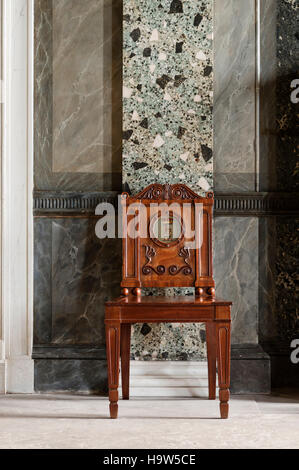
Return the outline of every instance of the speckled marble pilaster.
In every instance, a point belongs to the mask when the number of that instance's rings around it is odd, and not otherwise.
[[[183,182],[198,191],[207,191],[212,185],[212,113],[213,91],[212,14],[212,0],[201,0],[194,2],[179,0],[154,2],[146,0],[124,0],[123,99],[123,182],[128,184],[133,193],[152,183]]]
[[[154,182],[165,183],[183,182],[198,192],[203,193],[213,186],[212,174],[213,170],[213,138],[212,115],[213,93],[213,42],[212,0],[201,0],[194,2],[183,0],[162,0],[158,2],[150,2],[146,0],[125,0],[123,31],[124,40],[123,51],[123,182],[127,184],[133,193]],[[154,325],[135,325],[132,340],[132,357],[139,360],[167,359],[172,360],[200,360],[205,358],[205,329],[203,325],[172,324]],[[180,291],[168,289],[167,294],[176,294]]]

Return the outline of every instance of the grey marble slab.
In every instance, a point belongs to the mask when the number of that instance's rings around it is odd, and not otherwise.
[[[276,263],[277,251],[276,228],[276,217],[272,217],[268,218],[261,218],[259,221],[259,245],[258,249],[259,257],[258,275],[259,287],[259,338],[260,342],[270,341],[277,336],[278,332],[277,330],[276,307],[276,288],[275,284],[276,280]]]
[[[263,351],[259,345],[244,345],[240,345],[236,344],[232,345],[231,356],[231,383],[230,392],[233,394],[250,394],[252,393],[267,394],[271,393],[271,364],[269,355]]]
[[[260,118],[259,123],[259,186],[260,191],[275,191],[277,182],[276,171],[276,129],[277,125],[275,117],[276,113],[276,86],[277,64],[277,21],[278,17],[277,4],[277,0],[263,0],[259,2],[260,4],[260,68],[259,105]]]
[[[255,0],[214,0],[214,62],[215,66],[214,77],[214,187],[216,191],[249,191],[255,190],[255,80],[256,66],[255,43]]]
[[[38,344],[51,342],[52,332],[52,245],[52,221],[49,219],[35,219],[34,224],[34,337],[33,342]]]
[[[107,395],[107,367],[106,360],[96,360],[74,359],[70,360],[64,359],[36,359],[34,362],[35,365],[34,388],[36,392],[78,392],[103,395]]]
[[[90,218],[39,218],[35,219],[35,291],[34,316],[35,320],[34,337],[34,344],[38,345],[43,344],[69,345],[76,344],[94,345],[101,346],[105,344],[104,323],[104,307],[105,301],[119,295],[120,289],[121,263],[121,244],[119,239],[109,239],[99,240],[95,234],[95,227],[96,219]]]
[[[214,219],[214,276],[216,284],[216,293],[218,297],[233,301],[232,312],[232,342],[237,343],[258,343],[258,222],[257,218],[226,217]]]
[[[121,87],[122,65],[121,57],[122,5],[118,0],[106,0],[102,2],[87,0],[83,3],[76,0],[56,0],[36,0],[35,5],[35,20],[34,121],[34,180],[36,189],[87,190],[121,190],[121,135],[122,131],[121,112]]]

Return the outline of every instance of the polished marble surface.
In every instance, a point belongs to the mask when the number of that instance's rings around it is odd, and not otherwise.
[[[111,22],[110,2],[100,2],[96,0],[86,0],[82,3],[75,0],[56,0],[53,4],[53,141],[53,159],[52,164],[53,172],[111,173],[114,169],[113,164],[111,137],[111,113],[112,109],[111,90],[111,60],[112,34],[106,35]]]
[[[214,19],[215,24],[214,31],[215,70],[214,75],[214,187],[216,191],[237,192],[255,190],[255,80],[256,66],[255,43],[255,0],[215,0]]]
[[[35,113],[34,132],[35,161],[34,166],[35,189],[52,190],[56,189],[78,191],[89,190],[121,190],[121,135],[122,131],[121,108],[122,53],[121,44],[122,4],[117,0],[87,0],[83,2],[76,0],[36,0],[35,5],[35,39],[34,44],[35,62],[34,79],[35,83],[34,100]]]
[[[100,240],[95,233],[96,218],[67,218],[36,218],[35,223],[35,282],[34,305],[34,345],[50,344],[58,346],[63,345],[92,345],[103,346],[105,342],[104,319],[104,305],[107,300],[118,296],[120,291],[121,269],[121,241],[117,239],[106,239]]]
[[[259,190],[262,191],[275,191],[277,182],[276,167],[276,130],[277,124],[274,117],[276,114],[276,80],[277,58],[277,20],[278,22],[277,0],[264,0],[260,2],[260,69],[259,110],[260,115],[259,124]]]
[[[216,295],[221,298],[233,301],[232,312],[232,343],[258,343],[258,246],[259,242],[258,235],[258,222],[257,218],[249,217],[245,218],[239,217],[223,217],[214,219],[214,276],[216,284]]]
[[[77,352],[81,359],[64,359],[61,353],[56,355],[60,357],[56,359],[45,358],[41,359],[35,359],[34,364],[34,390],[37,392],[75,392],[95,394],[107,394],[108,385],[107,382],[107,363],[106,358],[102,359],[85,359],[83,353],[80,354],[80,348],[77,347]]]

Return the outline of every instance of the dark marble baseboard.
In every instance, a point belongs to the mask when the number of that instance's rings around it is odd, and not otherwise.
[[[268,342],[262,345],[264,349],[270,357],[271,367],[271,385],[272,389],[281,388],[294,388],[299,389],[299,363],[295,364],[291,362],[291,354],[293,350],[290,346],[290,342]]]
[[[271,368],[269,355],[264,351],[260,345],[256,344],[246,344],[238,345],[232,345],[231,354],[231,387],[230,389],[232,394],[243,394],[262,393],[267,394],[271,392]]]
[[[215,192],[215,204],[214,208],[215,216],[262,216],[285,215],[294,215],[299,214],[298,193],[259,193],[255,192],[243,193],[219,193]],[[75,215],[94,214],[96,206],[102,202],[109,202],[117,209],[118,193],[114,191],[106,192],[86,192],[48,191],[34,191],[34,216],[53,216],[56,214]]]
[[[272,389],[283,388],[294,388],[299,389],[299,364],[292,364],[288,355],[272,355],[271,358],[271,385]]]
[[[106,360],[90,359],[34,359],[34,388],[36,392],[78,392],[91,394],[106,395],[108,391],[107,386],[107,369]]]
[[[77,346],[60,348],[51,346],[35,346],[33,355],[35,367],[35,391],[40,392],[80,392],[105,395],[107,394],[107,366],[104,357],[106,351],[102,348],[85,347]],[[270,358],[259,345],[232,345],[231,380],[231,394],[237,394],[260,393],[270,393],[271,389],[270,382]]]

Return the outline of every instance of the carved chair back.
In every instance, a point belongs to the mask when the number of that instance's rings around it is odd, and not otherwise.
[[[123,256],[122,293],[127,296],[130,292],[136,295],[140,295],[142,287],[195,287],[196,294],[202,297],[214,297],[215,293],[212,260],[212,222],[214,197],[212,192],[208,192],[205,197],[201,197],[185,185],[181,184],[168,185],[152,184],[136,195],[130,197],[127,192],[121,195],[123,235]]]

